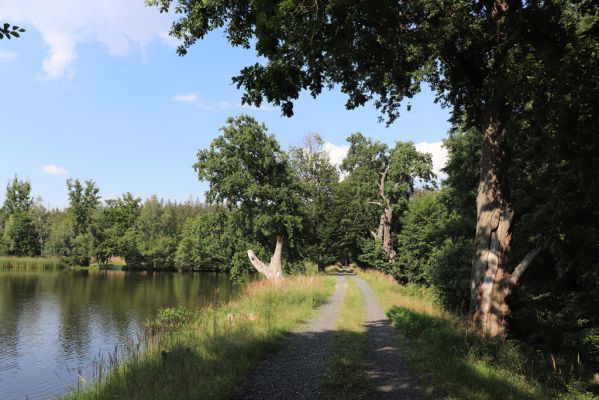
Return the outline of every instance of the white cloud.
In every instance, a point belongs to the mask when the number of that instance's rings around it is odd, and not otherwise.
[[[198,97],[197,93],[193,92],[191,93],[180,94],[175,96],[174,96],[173,100],[179,102],[183,102],[190,103],[195,102],[198,98]]]
[[[446,166],[448,156],[447,151],[442,145],[442,141],[436,142],[422,142],[415,144],[416,149],[421,152],[431,153],[433,164],[433,170],[437,176],[438,179],[442,180],[446,178],[446,174],[440,170]],[[338,146],[330,142],[326,142],[323,147],[328,154],[333,164],[339,166],[346,156],[349,149],[349,145]]]
[[[43,172],[54,175],[60,175],[64,176],[68,175],[68,171],[63,167],[58,166],[54,165],[45,165],[41,168]]]
[[[430,142],[421,142],[415,144],[416,149],[421,152],[431,153],[432,157],[433,165],[433,169],[438,179],[442,180],[446,178],[447,175],[440,170],[445,167],[447,163],[448,155],[446,148],[443,145],[442,141],[428,143]]]
[[[349,145],[338,146],[330,142],[326,142],[323,146],[323,149],[328,155],[332,164],[337,166],[341,166],[340,165],[347,154],[349,149]]]
[[[14,60],[18,55],[17,53],[13,52],[4,51],[0,51],[0,62],[6,62]]]
[[[150,43],[154,41],[167,44],[166,33],[170,29],[171,17],[165,14],[160,14],[156,7],[145,7],[143,0],[96,0],[92,1],[72,0],[63,0],[56,2],[45,0],[2,0],[0,4],[0,14],[5,20],[28,29],[30,35],[32,27],[39,31],[45,44],[48,49],[48,53],[42,64],[43,77],[50,79],[57,79],[74,72],[73,64],[77,57],[77,45],[85,43],[98,43],[111,55],[128,55],[135,49],[142,51]]]

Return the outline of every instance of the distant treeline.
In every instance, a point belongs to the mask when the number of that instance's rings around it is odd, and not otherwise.
[[[99,189],[94,181],[89,180],[82,183],[79,179],[71,179],[67,181],[69,205],[66,209],[47,209],[43,206],[41,198],[33,199],[30,194],[31,190],[30,182],[19,180],[16,176],[8,185],[0,219],[0,254],[16,256],[34,256],[59,257],[68,264],[86,266],[93,262],[107,264],[111,257],[123,257],[129,267],[136,267],[168,269],[177,267],[177,248],[187,223],[199,215],[211,212],[214,207],[206,206],[197,201],[177,202],[165,201],[154,196],[144,201],[128,192],[118,198],[101,201]],[[213,265],[219,268],[226,267]]]

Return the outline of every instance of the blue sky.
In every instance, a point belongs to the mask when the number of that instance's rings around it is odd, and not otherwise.
[[[338,91],[327,92],[315,99],[306,94],[295,104],[295,117],[282,117],[278,108],[266,104],[260,109],[239,106],[241,94],[231,83],[231,78],[243,67],[257,61],[253,51],[230,47],[220,32],[215,32],[192,48],[186,57],[177,57],[174,42],[167,35],[171,18],[143,6],[143,0],[96,0],[92,2],[76,0],[0,0],[0,17],[28,29],[19,40],[0,40],[0,203],[4,198],[4,186],[15,174],[31,181],[34,196],[42,196],[47,207],[63,207],[67,205],[66,178],[95,179],[105,199],[129,191],[143,199],[155,194],[163,198],[183,201],[192,198],[202,198],[207,185],[198,181],[192,168],[197,150],[208,146],[228,117],[244,113],[253,115],[275,134],[284,147],[301,144],[303,136],[311,132],[320,132],[333,158],[342,157],[346,136],[357,131],[390,144],[397,140],[412,140],[423,150],[433,152],[438,169],[443,162],[444,153],[439,144],[449,128],[449,111],[433,103],[433,94],[427,89],[411,101],[413,107],[389,128],[376,121],[380,113],[371,105],[352,111],[344,110],[345,96]]]

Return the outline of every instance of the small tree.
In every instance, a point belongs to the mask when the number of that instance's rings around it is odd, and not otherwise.
[[[67,185],[69,201],[68,215],[73,235],[72,240],[71,253],[68,258],[70,263],[82,265],[89,265],[91,256],[95,255],[97,244],[95,238],[91,233],[93,230],[94,216],[98,206],[100,197],[98,194],[99,190],[94,181],[90,180],[85,181],[84,187],[78,179],[67,179]]]
[[[31,184],[27,181],[21,180],[15,175],[12,181],[7,185],[6,192],[6,197],[3,206],[0,220],[3,226],[3,231],[2,238],[4,251],[11,255],[20,256],[31,256],[40,255],[35,226],[31,214],[31,209],[33,200],[30,194],[31,190]]]
[[[248,249],[247,254],[253,266],[270,280],[276,280],[282,277],[282,256],[284,241],[288,240],[288,248],[293,245],[294,234],[299,230],[301,223],[297,179],[293,173],[286,156],[273,135],[269,135],[264,124],[259,124],[252,116],[242,115],[227,120],[227,125],[221,128],[222,135],[213,140],[209,149],[198,151],[198,161],[194,166],[200,180],[208,180],[210,187],[206,194],[207,202],[226,205],[231,208],[238,208],[241,213],[239,221],[250,242],[254,239],[267,249],[275,242],[275,248],[269,264],[262,262],[252,249]]]
[[[93,214],[99,203],[100,196],[98,194],[99,190],[94,181],[90,180],[85,181],[85,188],[78,179],[68,179],[67,184],[69,203],[69,214],[75,235],[77,235],[88,232],[92,221]]]
[[[35,227],[29,213],[20,211],[14,213],[9,216],[4,229],[3,236],[3,240],[6,251],[9,255],[20,256],[32,256],[39,255],[39,248],[37,245]]]

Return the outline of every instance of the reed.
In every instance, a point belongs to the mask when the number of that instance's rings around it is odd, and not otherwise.
[[[62,269],[68,266],[58,258],[34,257],[24,257],[4,256],[0,256],[0,268],[38,269]]]
[[[95,372],[84,386],[68,395],[66,399],[194,398],[219,399],[228,398],[243,381],[248,372],[259,360],[279,347],[281,339],[314,313],[315,308],[323,304],[333,291],[334,281],[331,277],[310,277],[291,277],[276,283],[261,281],[248,284],[240,297],[233,301],[197,310],[178,308],[163,310],[154,321],[149,322],[140,340],[132,342],[129,352],[115,350],[109,357],[99,361]]]

